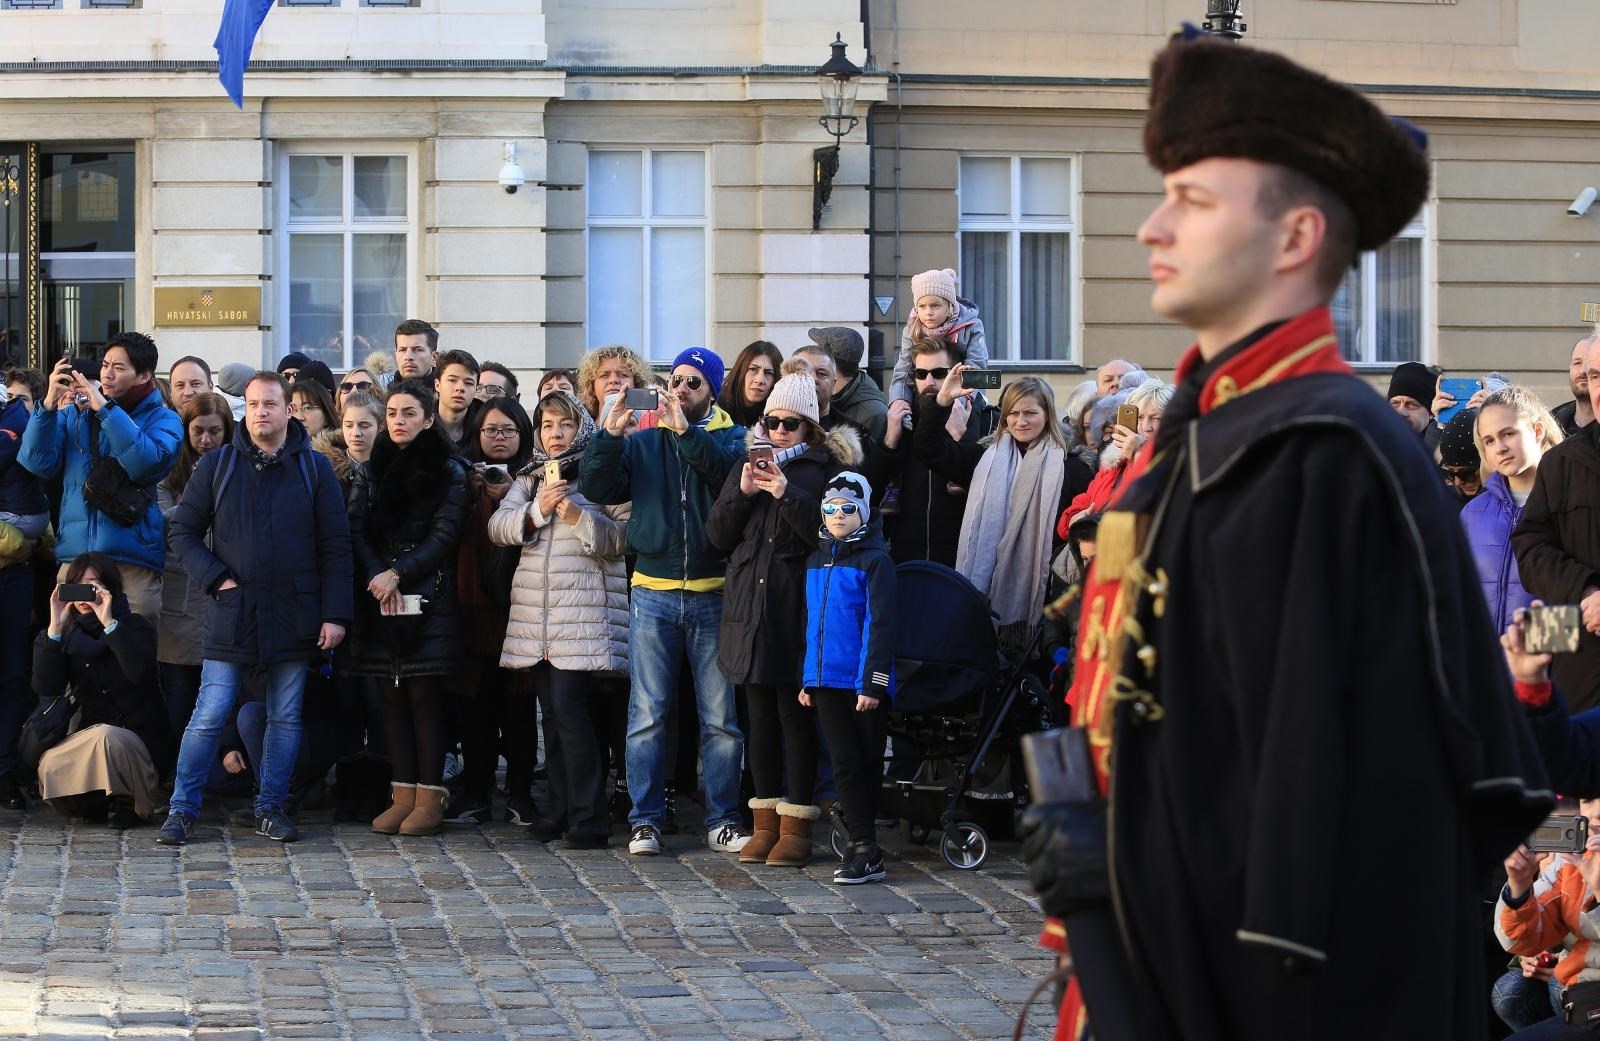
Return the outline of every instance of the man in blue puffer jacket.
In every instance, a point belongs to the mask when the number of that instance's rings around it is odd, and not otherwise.
[[[63,494],[55,555],[62,568],[83,552],[105,553],[118,563],[125,593],[132,609],[155,624],[160,613],[162,573],[165,565],[164,523],[153,489],[174,465],[184,432],[178,415],[165,406],[154,379],[158,361],[157,345],[145,334],[127,331],[113,336],[102,351],[98,386],[64,358],[53,368],[48,386],[25,431],[17,460],[40,479],[63,479]],[[150,491],[148,509],[130,526],[120,525],[84,500],[83,488],[94,460],[96,444],[100,456],[114,460],[134,486]]]
[[[749,840],[738,810],[743,739],[737,724],[733,690],[716,665],[727,560],[709,542],[705,527],[712,505],[743,450],[744,431],[715,403],[723,378],[723,362],[708,348],[694,347],[680,353],[671,372],[671,391],[660,399],[659,426],[625,436],[631,413],[622,394],[599,419],[602,428],[593,438],[581,464],[581,491],[593,504],[633,504],[627,531],[629,548],[637,554],[631,597],[630,695],[626,741],[627,779],[631,801],[629,850],[635,856],[652,856],[662,852],[660,829],[665,817],[664,773],[667,755],[667,722],[685,655],[691,665],[699,710],[708,846],[722,852],[738,852]]]

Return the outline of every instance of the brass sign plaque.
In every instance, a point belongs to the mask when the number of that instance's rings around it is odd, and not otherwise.
[[[1600,303],[1588,302],[1581,304],[1580,321],[1587,323],[1600,324]]]
[[[155,289],[155,325],[160,326],[217,327],[256,327],[260,325],[261,286],[226,286],[222,287],[172,287]]]

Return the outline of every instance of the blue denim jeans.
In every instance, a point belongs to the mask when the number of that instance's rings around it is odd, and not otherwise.
[[[707,830],[740,821],[738,806],[743,737],[738,727],[733,688],[720,673],[716,660],[723,601],[721,592],[658,591],[636,586],[631,590],[630,672],[631,678],[626,750],[628,789],[633,803],[630,826],[648,823],[660,826],[665,814],[664,777],[667,749],[667,719],[677,694],[680,662],[687,656],[694,680],[701,735],[701,756],[706,799]]]
[[[231,718],[246,665],[208,660],[202,664],[202,677],[197,703],[182,739],[170,808],[196,816],[217,752],[220,734]],[[260,784],[256,802],[257,812],[283,807],[287,801],[288,787],[297,759],[301,737],[301,707],[307,671],[305,663],[289,662],[266,666],[268,719],[259,769]]]

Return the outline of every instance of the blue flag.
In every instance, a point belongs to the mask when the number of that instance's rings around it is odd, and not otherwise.
[[[274,0],[225,0],[220,26],[214,45],[218,55],[219,80],[236,107],[242,108],[243,78],[258,30],[274,4]]]

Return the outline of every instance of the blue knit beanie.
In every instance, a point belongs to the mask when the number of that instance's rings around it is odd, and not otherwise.
[[[723,362],[715,352],[705,347],[691,347],[681,352],[674,360],[673,369],[686,365],[694,367],[702,373],[710,387],[712,399],[717,399],[720,395],[725,373]]]

